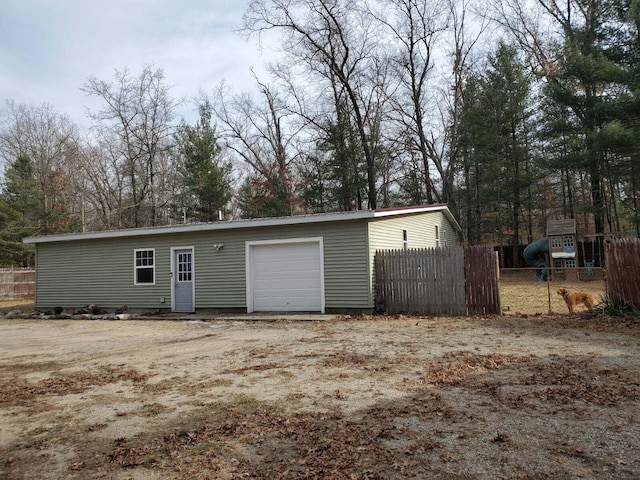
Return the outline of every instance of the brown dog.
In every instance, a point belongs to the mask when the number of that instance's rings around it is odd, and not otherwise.
[[[584,292],[571,292],[564,288],[559,288],[557,292],[564,300],[568,307],[569,313],[574,313],[574,308],[576,305],[581,303],[590,310],[595,306],[595,302],[593,297],[591,294]]]

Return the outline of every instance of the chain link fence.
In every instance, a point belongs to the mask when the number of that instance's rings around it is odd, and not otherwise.
[[[605,273],[604,268],[592,267],[584,268],[545,269],[527,268],[516,268],[500,269],[499,285],[502,309],[504,314],[531,314],[568,313],[568,309],[564,299],[556,292],[560,288],[565,288],[571,292],[585,292],[592,295],[597,304],[601,301],[606,292]],[[588,310],[584,305],[578,305],[575,309],[576,313]]]

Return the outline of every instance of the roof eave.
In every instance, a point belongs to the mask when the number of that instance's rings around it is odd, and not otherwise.
[[[446,204],[433,204],[431,205],[425,205],[417,207],[409,207],[387,208],[379,209],[375,210],[375,218],[408,213],[419,213],[441,211],[458,232],[462,231],[462,228],[451,212]]]
[[[23,239],[23,243],[32,244],[83,240],[115,238],[182,233],[263,227],[344,221],[385,217],[405,214],[441,211],[447,218],[457,231],[461,231],[461,227],[446,205],[442,204],[413,207],[405,207],[320,214],[305,215],[286,217],[237,220],[195,224],[115,230],[105,231],[28,237]]]
[[[208,223],[200,223],[196,224],[142,228],[67,234],[28,237],[23,239],[23,243],[30,244],[83,240],[127,237],[208,231],[288,225],[330,222],[371,218],[375,215],[373,211],[357,211],[345,213],[327,214],[320,217],[312,215],[304,216],[225,221]]]

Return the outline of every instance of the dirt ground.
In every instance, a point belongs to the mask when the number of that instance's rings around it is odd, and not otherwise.
[[[338,317],[316,321],[266,320],[121,321],[17,320],[0,319],[0,479],[278,479],[546,479],[635,479],[640,477],[640,322],[579,316],[539,315],[486,318],[374,317]]]

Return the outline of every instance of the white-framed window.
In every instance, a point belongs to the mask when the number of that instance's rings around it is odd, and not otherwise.
[[[572,235],[565,235],[563,238],[564,247],[574,247],[574,236]]]
[[[134,285],[151,285],[155,283],[155,249],[136,249],[134,252]]]
[[[576,268],[576,263],[575,259],[571,258],[567,259],[565,259],[565,267],[568,268]]]
[[[440,247],[440,236],[439,225],[435,225],[435,245],[436,247]]]
[[[403,242],[403,249],[406,250],[408,249],[408,231],[405,229],[402,230]]]
[[[178,272],[178,282],[192,282],[192,267],[193,263],[192,258],[192,252],[190,251],[188,252],[178,252],[176,261]]]
[[[551,244],[551,248],[556,249],[562,248],[563,246],[562,241],[562,237],[558,236],[553,236],[550,238]]]
[[[563,269],[563,263],[561,259],[554,259],[554,271],[557,273],[562,273]]]

